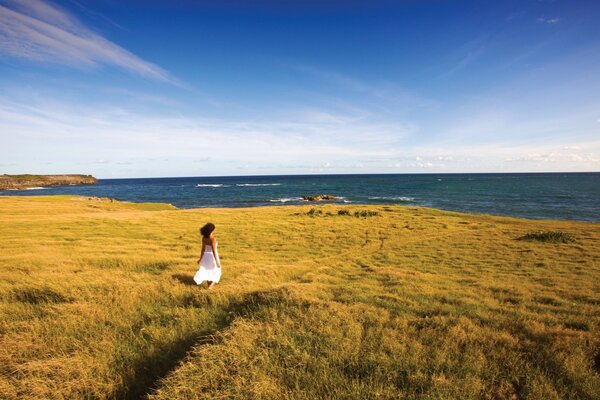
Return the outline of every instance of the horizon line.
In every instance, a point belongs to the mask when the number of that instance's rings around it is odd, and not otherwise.
[[[178,176],[158,176],[136,177],[109,178],[97,177],[95,179],[106,180],[133,179],[171,179],[194,178],[236,178],[259,177],[277,177],[300,176],[354,176],[361,175],[365,176],[374,175],[455,175],[500,174],[600,174],[600,171],[521,171],[517,172],[404,172],[398,173],[394,172],[366,173],[308,173],[286,174],[261,174],[239,175],[230,175]],[[52,174],[55,175],[63,175],[61,174]]]

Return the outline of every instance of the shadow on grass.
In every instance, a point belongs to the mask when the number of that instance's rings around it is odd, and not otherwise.
[[[17,301],[22,303],[37,304],[53,304],[71,302],[71,299],[56,291],[48,287],[22,287],[13,289],[11,293],[13,298]]]
[[[256,312],[262,307],[290,301],[290,292],[283,288],[246,293],[234,299],[224,297],[219,299],[208,300],[214,296],[207,295],[205,307],[213,308],[214,319],[209,327],[199,329],[191,334],[165,345],[156,347],[154,351],[149,354],[142,354],[129,366],[124,366],[132,371],[124,380],[123,387],[114,393],[114,398],[129,400],[145,399],[159,387],[162,380],[175,370],[189,351],[198,346],[214,344],[217,339],[215,335],[219,332],[229,327],[236,317],[246,317]],[[186,275],[176,274],[175,279],[193,282],[192,278]]]
[[[197,285],[192,276],[191,275],[181,274],[174,274],[170,276],[174,279],[175,279],[181,283],[186,285],[195,286]]]
[[[134,361],[130,367],[133,373],[128,376],[124,379],[124,385],[114,395],[115,399],[133,400],[146,399],[148,395],[158,388],[160,381],[179,365],[180,362],[185,356],[194,346],[203,342],[210,343],[210,338],[218,331],[227,327],[231,322],[229,317],[225,314],[217,316],[216,328],[200,330],[166,345],[157,347],[156,350],[149,354],[140,355],[138,359]]]

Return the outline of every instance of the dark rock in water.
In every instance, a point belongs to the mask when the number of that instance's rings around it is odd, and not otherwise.
[[[314,201],[331,200],[335,200],[339,199],[337,197],[332,195],[321,194],[319,195],[306,195],[302,196],[302,199],[308,201]]]
[[[0,190],[12,189],[15,190],[43,187],[73,185],[92,185],[97,183],[97,179],[90,175],[34,175],[27,174],[23,175],[0,175]]]

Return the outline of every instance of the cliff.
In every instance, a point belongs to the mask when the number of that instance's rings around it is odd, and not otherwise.
[[[13,189],[25,189],[37,187],[59,186],[68,185],[88,185],[97,184],[97,179],[90,175],[35,175],[25,174],[23,175],[0,175],[0,190]]]

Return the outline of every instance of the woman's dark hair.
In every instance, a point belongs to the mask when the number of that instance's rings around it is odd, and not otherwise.
[[[210,237],[210,235],[215,229],[215,225],[211,223],[206,223],[201,229],[200,227],[200,232],[202,236],[206,238]]]

